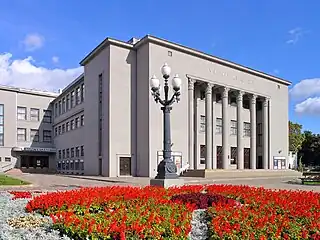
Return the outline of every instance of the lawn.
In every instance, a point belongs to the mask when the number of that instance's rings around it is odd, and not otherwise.
[[[3,174],[0,174],[0,186],[13,186],[26,185],[30,184],[30,183],[17,179],[7,176]]]

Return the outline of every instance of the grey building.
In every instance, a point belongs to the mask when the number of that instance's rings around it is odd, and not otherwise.
[[[132,39],[127,42],[107,38],[79,63],[84,67],[84,74],[64,89],[60,95],[51,102],[54,110],[53,119],[54,146],[56,150],[56,167],[58,172],[73,174],[102,175],[112,177],[132,175],[136,176],[155,177],[157,166],[162,157],[162,112],[151,96],[149,80],[154,73],[161,80],[160,69],[164,63],[168,63],[174,74],[178,74],[182,80],[181,101],[173,106],[171,117],[173,159],[179,168],[188,165],[190,169],[280,169],[287,168],[288,148],[288,88],[290,82],[178,44],[149,35],[139,39]]]
[[[58,94],[35,90],[31,90],[12,87],[0,86],[0,170],[7,170],[12,167],[16,166],[25,170],[30,170],[35,171],[38,169],[44,170],[55,169],[55,154],[56,150],[53,143],[52,128],[52,115],[51,102]]]

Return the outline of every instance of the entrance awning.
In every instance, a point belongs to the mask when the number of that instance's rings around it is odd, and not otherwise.
[[[54,148],[49,148],[33,147],[14,147],[13,146],[12,151],[19,152],[29,152],[46,153],[56,153],[56,149]]]

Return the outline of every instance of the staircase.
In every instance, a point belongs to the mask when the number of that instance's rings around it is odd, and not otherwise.
[[[10,162],[0,162],[0,173],[6,172],[12,169],[13,169],[13,164]]]

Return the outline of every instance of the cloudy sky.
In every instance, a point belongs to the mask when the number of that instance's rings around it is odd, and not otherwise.
[[[320,9],[320,1],[310,0],[307,5],[302,1],[277,0],[263,1],[246,0],[242,1],[219,1],[205,0],[188,2],[180,0],[173,1],[165,0],[160,1],[148,0],[132,1],[100,0],[79,2],[74,0],[65,1],[49,0],[12,0],[3,2],[0,9],[0,84],[55,91],[65,86],[83,71],[78,62],[108,35],[126,41],[133,36],[140,37],[148,33],[171,40],[250,67],[275,75],[293,82],[290,91],[290,119],[303,124],[304,128],[320,132],[319,120],[320,112],[320,71],[318,57],[320,50],[320,30],[318,9]]]

